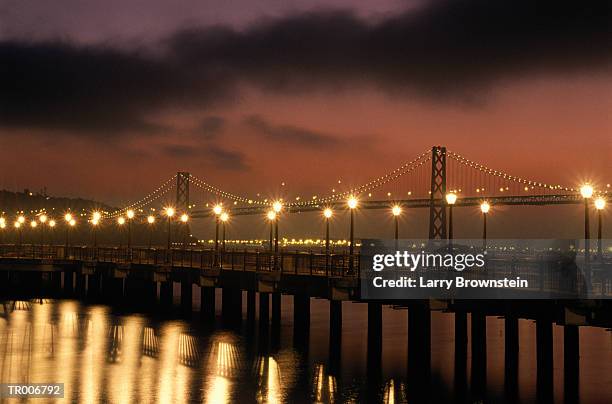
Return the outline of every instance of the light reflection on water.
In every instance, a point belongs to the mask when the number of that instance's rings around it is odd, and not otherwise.
[[[239,331],[222,329],[206,330],[198,321],[166,320],[139,314],[114,314],[109,307],[83,304],[73,301],[18,302],[0,314],[0,376],[2,382],[39,383],[56,382],[65,384],[65,402],[161,403],[184,402],[222,403],[227,402],[258,402],[262,403],[307,402],[326,403],[376,401],[399,403],[409,400],[411,386],[406,376],[406,311],[385,308],[382,361],[379,376],[370,378],[373,365],[367,363],[364,340],[367,335],[365,305],[345,303],[340,363],[334,364],[329,360],[327,303],[313,300],[310,340],[306,347],[293,344],[290,300],[283,298],[283,323],[275,343],[271,332],[245,326]],[[612,396],[612,339],[609,331],[586,327],[581,329],[581,360],[580,397],[582,402],[599,402]],[[453,361],[453,314],[434,312],[432,316],[432,385],[437,397],[451,398],[454,378]],[[487,398],[504,400],[503,320],[489,317],[487,324]],[[536,396],[535,328],[531,321],[521,320],[518,397],[523,401],[534,401]],[[561,401],[563,396],[563,363],[562,328],[554,326],[554,399]]]

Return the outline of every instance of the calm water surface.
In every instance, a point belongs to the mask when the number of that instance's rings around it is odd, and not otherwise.
[[[312,299],[311,333],[306,342],[294,338],[292,320],[292,296],[283,296],[282,326],[277,330],[264,329],[244,323],[239,329],[224,329],[218,320],[214,327],[202,325],[195,313],[193,319],[162,318],[144,314],[122,313],[102,305],[87,305],[71,300],[32,302],[8,302],[0,318],[0,367],[2,382],[61,382],[65,384],[65,399],[53,402],[171,403],[177,402],[406,402],[415,396],[413,390],[425,388],[431,401],[452,401],[455,395],[453,313],[432,312],[431,385],[415,386],[407,376],[407,311],[384,307],[383,352],[379,363],[369,363],[367,352],[367,305],[345,302],[343,306],[342,346],[330,361],[328,301]],[[586,327],[580,329],[580,402],[599,403],[612,401],[612,338],[609,330]],[[509,401],[504,390],[504,319],[487,317],[487,373],[485,401]],[[536,364],[535,325],[532,321],[520,320],[520,338],[518,400],[527,402],[536,401]],[[563,327],[554,326],[554,401],[563,401]],[[467,389],[469,393],[469,354],[468,348]]]

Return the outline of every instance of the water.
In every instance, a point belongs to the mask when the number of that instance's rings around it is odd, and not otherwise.
[[[64,382],[66,398],[55,402],[169,403],[174,402],[404,402],[416,396],[415,390],[425,389],[430,401],[452,401],[455,396],[454,367],[453,313],[432,312],[431,363],[431,385],[415,386],[407,375],[407,311],[384,307],[383,349],[379,365],[372,363],[367,354],[367,308],[364,304],[345,302],[343,308],[342,343],[338,360],[330,360],[328,301],[311,299],[311,329],[307,343],[294,338],[292,320],[292,297],[283,295],[282,324],[278,331],[251,327],[244,321],[241,329],[223,329],[219,323],[214,327],[205,326],[196,318],[184,320],[141,314],[113,312],[109,306],[87,305],[71,300],[11,303],[4,306],[5,311],[0,319],[0,368],[2,382]],[[610,402],[612,398],[612,333],[601,328],[580,327],[580,401],[584,403]],[[487,317],[487,377],[485,401],[511,401],[504,389],[504,319]],[[536,364],[535,325],[532,321],[520,320],[519,376],[517,394],[519,401],[531,402],[536,400]],[[554,393],[555,401],[563,401],[563,327],[553,326]],[[470,372],[468,348],[467,390],[469,395]],[[216,306],[220,308],[220,295]]]

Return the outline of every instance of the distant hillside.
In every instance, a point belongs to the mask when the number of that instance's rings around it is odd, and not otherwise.
[[[23,213],[24,215],[35,214],[42,211],[45,211],[53,216],[54,212],[58,216],[69,210],[76,213],[87,215],[94,210],[106,211],[110,212],[116,209],[103,203],[86,199],[51,196],[40,193],[31,192],[27,189],[22,192],[15,192],[4,190],[0,190],[0,213],[8,216]]]

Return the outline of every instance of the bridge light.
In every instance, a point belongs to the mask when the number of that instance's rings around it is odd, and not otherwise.
[[[181,222],[186,223],[189,221],[189,216],[186,214],[182,214],[180,218]]]
[[[17,222],[20,222],[18,223],[23,224],[25,221],[25,217],[21,215],[20,215],[17,220]]]
[[[70,222],[73,218],[71,213],[66,213],[64,217],[64,218],[66,222]]]
[[[593,193],[593,188],[590,184],[586,183],[587,184],[582,185],[580,189],[580,193],[583,198],[587,199],[592,197]]]
[[[130,209],[126,213],[128,219],[133,219],[135,215],[135,212],[134,211]]]
[[[222,212],[220,216],[220,220],[223,222],[227,222],[229,219],[229,214],[226,212]]]
[[[6,223],[4,222],[0,222],[0,229],[4,229],[6,227]]]
[[[602,197],[598,197],[595,201],[595,206],[597,210],[602,210],[605,208],[606,204],[606,200]]]
[[[333,213],[332,209],[328,208],[326,208],[325,210],[324,208],[323,214],[326,219],[330,219],[332,217]]]
[[[457,196],[455,193],[451,192],[452,193],[447,193],[445,197],[446,197],[446,200],[447,204],[452,205],[454,205],[455,204],[457,200]]]
[[[46,223],[48,218],[45,214],[41,214],[43,215],[40,215],[39,220],[42,224]]]
[[[76,225],[76,220],[72,219],[73,220],[70,220],[69,224],[72,228],[73,227]]]
[[[38,224],[36,220],[32,220],[30,223],[30,224],[32,228],[36,228]]]
[[[396,205],[392,207],[392,214],[395,216],[399,216],[401,214],[402,210],[400,206],[398,205]]]
[[[98,225],[99,224],[99,220],[93,219],[91,221],[92,226],[94,226],[94,227]]]
[[[480,208],[482,212],[483,213],[485,214],[489,212],[491,206],[490,205],[488,202],[483,202],[482,204],[481,202]]]
[[[165,207],[164,209],[166,216],[170,217],[169,218],[173,217],[175,213],[175,209],[172,207]]]
[[[221,204],[218,204],[214,206],[213,211],[215,215],[219,215],[223,212],[223,208]]]
[[[55,219],[54,221],[53,219],[49,221],[49,227],[53,228],[53,226],[54,228],[56,224]]]
[[[6,224],[6,219],[4,217],[0,217],[0,224]]]
[[[275,201],[273,204],[273,209],[276,213],[280,213],[283,207],[283,204],[279,201]]]
[[[348,199],[347,203],[349,208],[351,209],[355,209],[358,205],[358,201],[356,197],[352,196]]]
[[[150,214],[147,218],[147,222],[150,224],[153,224],[155,221],[155,217],[151,215]]]
[[[95,221],[99,222],[101,218],[101,213],[97,211],[94,211],[92,215],[92,221]]]
[[[14,223],[14,227],[17,229],[19,229],[21,227],[21,223],[19,221],[15,221]]]
[[[271,210],[267,212],[267,219],[271,221],[274,221],[276,218],[276,212],[275,212],[272,210]]]
[[[119,216],[121,217],[118,217],[117,221],[118,225],[122,226],[123,225],[125,224],[126,220],[123,216]]]

